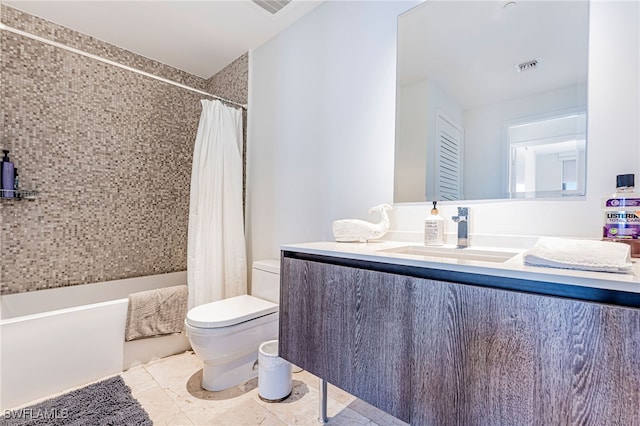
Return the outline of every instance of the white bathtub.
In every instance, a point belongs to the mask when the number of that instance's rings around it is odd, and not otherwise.
[[[42,397],[90,382],[105,376],[119,373],[134,365],[189,350],[189,342],[184,334],[124,342],[124,335],[128,301],[127,297],[130,293],[186,283],[186,271],[159,275],[0,296],[0,408],[5,409],[12,408]]]

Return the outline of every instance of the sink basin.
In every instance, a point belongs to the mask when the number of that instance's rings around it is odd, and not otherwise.
[[[468,248],[464,249],[441,247],[431,247],[412,245],[389,249],[379,250],[382,252],[411,255],[419,256],[444,258],[466,260],[473,260],[480,261],[501,263],[507,261],[519,253],[515,252],[471,249]]]

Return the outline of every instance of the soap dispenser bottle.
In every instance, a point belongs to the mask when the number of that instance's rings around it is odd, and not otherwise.
[[[433,201],[433,208],[432,208],[429,216],[425,219],[424,228],[424,244],[427,246],[439,246],[444,244],[444,219],[439,214],[437,207],[437,201]]]

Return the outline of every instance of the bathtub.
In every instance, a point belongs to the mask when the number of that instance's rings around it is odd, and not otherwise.
[[[184,333],[180,334],[125,342],[124,335],[129,293],[186,283],[186,271],[166,274],[0,296],[0,408],[7,409],[123,371],[135,365],[188,350],[190,346]]]

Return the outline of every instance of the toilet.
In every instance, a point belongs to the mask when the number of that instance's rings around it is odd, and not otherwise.
[[[202,386],[205,390],[220,391],[241,384],[258,375],[257,362],[259,345],[265,341],[277,339],[278,335],[279,271],[280,266],[278,260],[263,260],[253,262],[252,273],[252,288],[251,295],[243,295],[201,305],[189,310],[185,322],[186,334],[195,353],[204,363],[203,369]]]

